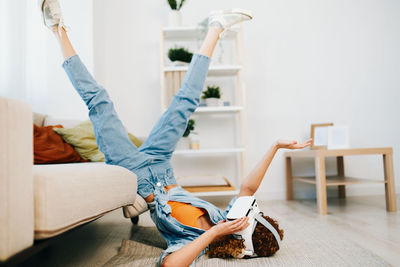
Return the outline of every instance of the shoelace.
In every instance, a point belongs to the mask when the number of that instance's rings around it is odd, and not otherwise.
[[[228,36],[230,32],[237,32],[237,29],[234,29],[230,26],[227,27],[223,25],[227,23],[225,18],[222,18],[223,21],[218,23],[222,26],[221,27],[224,27],[222,32],[221,32],[219,36],[221,40]],[[213,19],[212,18],[212,17],[205,19],[206,21],[207,19],[207,28],[209,25],[209,21]]]

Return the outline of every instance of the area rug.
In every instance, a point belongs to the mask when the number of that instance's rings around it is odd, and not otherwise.
[[[285,225],[285,236],[281,248],[273,257],[248,259],[225,259],[209,258],[205,256],[200,257],[196,262],[195,267],[210,267],[219,266],[224,267],[247,266],[261,267],[268,266],[379,266],[391,266],[378,256],[331,230],[327,225],[310,220],[300,222],[289,222],[289,225]],[[131,240],[123,240],[119,254],[115,256],[106,263],[105,266],[122,266],[126,267],[149,266],[156,266],[161,252],[165,246],[165,242],[155,227],[138,227],[132,234]]]

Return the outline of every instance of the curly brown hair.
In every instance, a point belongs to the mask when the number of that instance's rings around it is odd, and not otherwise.
[[[224,238],[212,242],[209,246],[207,253],[209,257],[226,258],[234,257],[235,258],[240,255],[245,247],[243,239],[236,239],[233,235],[230,235],[222,237]],[[274,236],[263,224],[257,223],[256,227],[253,233],[252,238],[253,245],[254,251],[259,257],[268,257],[273,255],[279,250],[279,246]],[[284,234],[284,230],[279,229],[279,225],[277,221],[271,217],[262,215],[262,217],[268,221],[278,232],[282,241]]]

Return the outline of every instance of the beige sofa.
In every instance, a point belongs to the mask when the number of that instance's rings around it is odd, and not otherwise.
[[[136,193],[137,187],[137,177],[131,172],[121,167],[108,165],[101,163],[85,163],[38,165],[33,165],[33,132],[32,125],[33,121],[40,126],[44,124],[46,117],[38,115],[33,116],[32,111],[29,105],[20,101],[0,97],[0,261],[4,261],[21,251],[33,245],[34,239],[42,239],[55,236],[75,227],[94,220],[113,210],[123,207],[125,217],[132,218],[147,210],[147,203]]]

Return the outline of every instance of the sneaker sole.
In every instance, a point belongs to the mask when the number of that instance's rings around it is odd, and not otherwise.
[[[225,14],[240,14],[246,16],[250,19],[253,19],[253,16],[251,11],[245,9],[235,8],[236,9],[228,10],[221,10],[212,12],[208,15],[211,16]]]
[[[44,23],[46,25],[44,16],[43,11],[44,13],[44,7],[46,0],[38,0],[38,6],[39,6],[42,13],[43,24]]]
[[[38,5],[41,11],[43,12],[45,2],[47,1],[45,0],[38,0]]]
[[[244,9],[243,9],[238,8],[234,9],[230,12],[239,14],[249,17],[251,19],[253,19],[253,16],[251,11]]]

